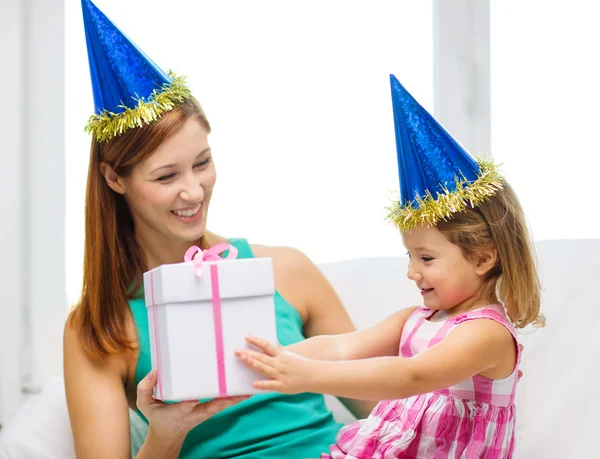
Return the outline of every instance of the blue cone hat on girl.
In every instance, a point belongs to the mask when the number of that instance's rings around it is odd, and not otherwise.
[[[475,159],[419,104],[401,84],[394,75],[390,75],[400,187],[400,199],[388,208],[388,219],[402,231],[409,231],[419,225],[433,226],[440,221],[450,219],[453,213],[460,212],[469,207],[475,207],[502,188],[502,178],[497,171],[497,167],[489,160]]]

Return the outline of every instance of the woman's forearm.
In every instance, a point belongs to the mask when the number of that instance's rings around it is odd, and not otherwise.
[[[168,437],[162,436],[153,430],[150,425],[147,436],[139,452],[136,457],[136,459],[147,459],[159,457],[165,459],[177,459],[181,450],[183,443],[185,439],[185,435],[182,435],[174,437]]]
[[[343,356],[337,339],[338,335],[319,335],[285,347],[288,350],[304,357],[316,360],[323,360],[328,361],[343,360]]]

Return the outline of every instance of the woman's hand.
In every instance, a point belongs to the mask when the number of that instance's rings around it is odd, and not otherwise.
[[[151,392],[157,383],[156,371],[152,370],[145,378],[141,380],[137,387],[137,406],[149,422],[150,429],[156,434],[164,439],[183,437],[192,429],[219,412],[249,398],[249,396],[241,396],[215,399],[199,404],[197,400],[167,404],[154,398]]]
[[[258,389],[275,391],[287,394],[294,394],[309,391],[310,387],[310,382],[316,370],[312,360],[302,357],[279,346],[276,346],[261,338],[255,337],[246,337],[247,342],[264,352],[263,353],[248,349],[237,349],[234,354],[246,365],[253,370],[269,378],[269,380],[255,381],[252,385]]]

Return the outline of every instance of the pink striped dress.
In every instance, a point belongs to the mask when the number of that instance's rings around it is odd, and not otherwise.
[[[514,402],[517,382],[517,364],[513,373],[505,379],[494,380],[478,375],[446,389],[398,400],[383,401],[378,404],[367,419],[358,421],[342,428],[337,437],[336,444],[331,446],[329,454],[323,454],[321,459],[382,459],[395,458],[436,459],[511,458],[514,450],[515,408]],[[506,327],[517,341],[515,330],[510,322],[502,305],[495,304],[443,321],[428,321],[435,311],[425,308],[418,309],[408,318],[402,333],[399,352],[402,357],[410,358],[439,342],[455,327],[466,321],[484,318],[494,320]]]

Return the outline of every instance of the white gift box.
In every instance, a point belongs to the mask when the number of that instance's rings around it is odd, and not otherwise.
[[[144,273],[144,288],[148,317],[152,367],[158,371],[158,379],[154,397],[161,400],[189,400],[251,394],[265,392],[252,387],[252,382],[266,378],[246,367],[234,354],[235,349],[248,347],[244,337],[250,334],[264,338],[277,344],[274,302],[274,286],[272,262],[268,257],[236,260],[204,261],[196,274],[193,262],[163,265]]]

